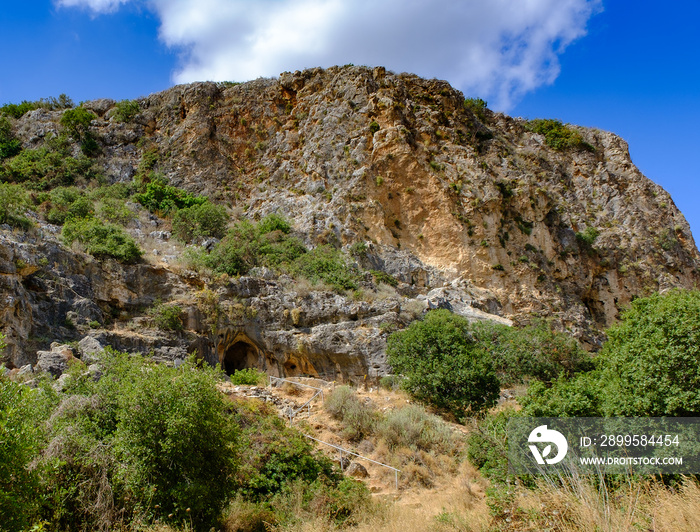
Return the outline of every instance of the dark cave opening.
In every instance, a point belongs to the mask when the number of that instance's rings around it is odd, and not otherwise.
[[[243,341],[237,341],[226,350],[223,361],[223,368],[226,374],[230,376],[236,371],[253,367],[258,367],[257,363],[258,359],[257,353],[255,347]]]

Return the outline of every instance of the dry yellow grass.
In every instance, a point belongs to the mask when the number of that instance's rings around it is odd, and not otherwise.
[[[371,476],[364,480],[373,493],[374,505],[351,529],[357,532],[448,532],[536,531],[567,532],[589,531],[606,532],[697,532],[700,528],[700,487],[694,479],[688,479],[674,488],[652,481],[629,480],[626,485],[611,491],[603,484],[579,477],[564,479],[541,479],[536,489],[515,488],[516,495],[511,513],[495,517],[491,514],[486,493],[490,483],[464,458],[403,448],[391,449],[377,436],[361,444],[345,440],[341,435],[342,425],[325,411],[320,400],[314,402],[310,413],[304,412],[296,423],[301,429],[317,438],[352,449],[363,446],[365,456],[402,468],[398,491],[394,488],[394,472],[361,460]],[[360,389],[356,391],[361,400],[370,402],[380,413],[405,407],[410,401],[402,392]],[[330,532],[339,528],[321,517],[310,517],[303,523],[269,528],[281,532]],[[276,393],[301,405],[312,396],[313,390],[284,387],[275,389]],[[457,435],[465,436],[469,431],[468,427],[450,424]],[[337,451],[321,448],[332,458],[337,458]]]

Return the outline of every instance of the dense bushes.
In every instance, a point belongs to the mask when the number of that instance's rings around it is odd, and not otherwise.
[[[126,123],[131,122],[136,115],[140,112],[140,104],[134,100],[123,100],[117,103],[110,115],[118,122]]]
[[[83,218],[92,214],[92,203],[88,197],[79,189],[75,187],[58,187],[50,192],[39,195],[40,206],[39,210],[43,213],[45,218],[49,223],[56,224],[63,224],[69,218]]]
[[[606,388],[605,415],[636,416],[700,416],[700,290],[673,290],[663,295],[657,294],[633,301],[631,306],[622,316],[621,322],[608,330],[608,339],[599,356],[600,377]]]
[[[610,416],[700,416],[700,291],[675,290],[663,295],[659,294],[637,299],[623,315],[620,323],[608,329],[608,339],[596,360],[596,369],[569,380],[561,378],[550,387],[539,384],[531,386],[523,402],[525,412],[532,415],[551,416],[603,415]]]
[[[558,120],[550,119],[537,119],[529,121],[527,125],[530,130],[536,133],[542,134],[545,138],[545,143],[549,146],[556,150],[579,149],[593,151],[593,147],[584,141],[580,133],[568,127]]]
[[[142,252],[132,237],[127,234],[121,227],[101,221],[93,217],[71,218],[66,221],[61,234],[65,243],[70,245],[77,241],[84,247],[85,251],[99,258],[111,257],[125,263],[132,263],[137,261],[142,257]]]
[[[293,262],[296,258],[305,253],[306,249],[298,239],[289,235],[289,225],[280,218],[273,215],[262,219],[258,224],[244,220],[237,222],[229,231],[223,240],[210,254],[203,257],[204,263],[215,271],[232,275],[238,275],[246,273],[255,266],[277,266]]]
[[[217,238],[221,238],[225,235],[229,217],[226,211],[225,207],[213,204],[207,201],[198,205],[182,208],[176,211],[173,216],[172,226],[173,234],[179,239],[187,243],[211,237]]]
[[[30,204],[29,197],[25,189],[19,185],[0,183],[0,224],[8,224],[14,227],[27,229],[31,226],[31,221],[24,215]]]
[[[522,328],[505,326],[489,322],[479,322],[470,326],[471,333],[490,355],[502,385],[518,384],[533,379],[548,382],[556,379],[561,375],[571,376],[575,373],[592,369],[592,362],[590,357],[573,338],[565,334],[554,332],[546,321],[540,320]]]
[[[17,155],[4,161],[0,167],[0,178],[6,181],[17,183],[23,183],[28,189],[39,190],[48,190],[60,186],[70,186],[82,181],[96,180],[103,173],[93,160],[83,155],[78,157],[72,157],[70,144],[64,136],[52,138],[39,148],[23,150]]]
[[[348,266],[342,253],[338,250],[329,245],[323,245],[315,248],[304,254],[300,255],[290,266],[290,272],[305,277],[315,283],[320,281],[329,285],[338,291],[358,289],[359,275],[358,271]]]
[[[35,469],[30,468],[30,464],[37,454],[41,443],[41,435],[40,424],[42,417],[41,407],[44,403],[42,392],[13,382],[0,375],[0,529],[10,531],[24,530],[32,522],[30,518],[38,512],[39,502],[36,496],[39,485],[39,477]],[[4,348],[4,336],[0,334],[0,349]]]
[[[297,521],[299,512],[326,517],[337,524],[345,523],[369,501],[369,490],[355,480],[343,478],[327,457],[314,451],[309,441],[279,418],[272,407],[253,401],[229,402],[216,388],[221,372],[211,367],[200,367],[191,358],[178,368],[155,364],[149,360],[107,350],[100,360],[104,374],[97,382],[78,360],[70,369],[65,391],[57,394],[47,382],[35,390],[0,377],[0,529],[14,532],[26,529],[68,531],[146,530],[148,526],[169,524],[191,530],[220,529],[223,508],[230,503],[247,506],[277,525]]]
[[[494,405],[498,397],[500,388],[494,365],[487,353],[471,334],[469,321],[444,309],[428,312],[422,320],[414,322],[405,330],[392,333],[388,338],[387,347],[388,361],[395,371],[405,376],[403,387],[419,400],[451,412],[460,419],[469,413],[478,413]]]
[[[65,94],[61,94],[57,97],[42,98],[36,101],[23,101],[19,104],[14,104],[10,103],[0,106],[0,115],[5,115],[14,118],[21,118],[27,112],[41,108],[48,110],[53,110],[68,109],[74,106],[72,99]]]
[[[135,199],[145,207],[152,212],[166,215],[173,212],[178,209],[188,208],[197,205],[201,205],[207,201],[206,197],[193,195],[182,189],[169,185],[162,179],[155,179],[146,184],[144,192],[135,195]]]
[[[5,116],[0,116],[0,160],[2,160],[14,156],[20,152],[22,148],[21,142],[15,138],[12,132],[12,127],[10,122]]]

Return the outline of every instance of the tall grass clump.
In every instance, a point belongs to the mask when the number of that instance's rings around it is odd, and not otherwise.
[[[343,426],[342,432],[344,437],[354,441],[358,441],[373,433],[377,425],[379,417],[374,408],[363,403],[357,396],[353,389],[348,386],[341,386],[333,390],[324,403],[324,407],[330,415],[341,422]]]

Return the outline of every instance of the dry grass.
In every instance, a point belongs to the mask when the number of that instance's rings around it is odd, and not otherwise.
[[[520,506],[527,511],[538,512],[540,516],[539,522],[554,531],[571,532],[583,530],[597,530],[603,532],[631,532],[641,530],[659,532],[671,532],[696,531],[700,526],[700,487],[694,479],[686,478],[680,486],[667,486],[653,480],[628,479],[625,485],[614,490],[609,489],[604,483],[590,478],[572,476],[555,482],[542,481],[538,490],[521,494]]]
[[[374,504],[364,510],[353,526],[344,528],[358,532],[449,532],[533,531],[570,532],[587,531],[612,532],[679,532],[700,530],[700,485],[690,478],[674,489],[653,481],[628,480],[627,484],[612,490],[581,477],[542,479],[534,491],[519,486],[510,513],[494,517],[489,507],[490,497],[486,495],[490,483],[456,450],[463,448],[466,427],[447,423],[457,444],[453,446],[442,430],[429,450],[402,442],[390,444],[379,429],[358,444],[343,437],[343,424],[328,413],[320,400],[312,403],[311,413],[296,422],[302,430],[323,440],[356,450],[361,454],[402,469],[398,492],[394,486],[394,471],[360,460],[371,476],[364,480],[373,493]],[[229,507],[222,531],[256,530],[254,523],[268,522],[264,530],[283,532],[332,532],[343,529],[326,516],[310,514],[302,509],[301,501],[291,496],[279,504],[298,518],[285,525],[270,524],[274,517],[259,506],[242,501]],[[370,403],[384,417],[399,413],[410,404],[405,393],[380,390],[354,390],[363,405]],[[298,402],[309,399],[314,390],[295,387],[274,388],[276,394]],[[407,411],[405,422],[425,422],[422,415]],[[321,447],[334,460],[338,451]],[[150,532],[168,532],[176,529],[154,528]]]

